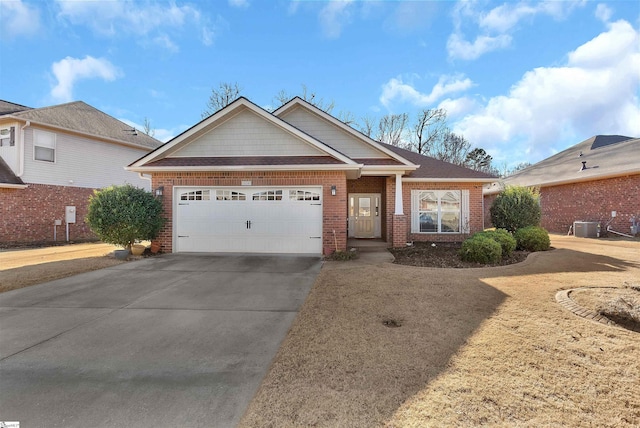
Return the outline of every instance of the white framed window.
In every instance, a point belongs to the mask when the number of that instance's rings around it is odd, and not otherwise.
[[[289,190],[289,199],[292,201],[320,201],[320,194],[317,192],[304,190]]]
[[[225,200],[242,201],[246,200],[246,194],[241,192],[234,191],[228,190],[216,190],[216,200],[220,201]]]
[[[206,201],[210,200],[210,190],[199,190],[195,191],[185,192],[180,195],[180,200],[187,201],[187,200],[192,201],[201,201],[205,200]]]
[[[268,191],[257,192],[252,194],[252,200],[257,201],[278,201],[282,200],[283,196],[283,190],[266,190]]]
[[[11,126],[12,127],[0,128],[0,147],[13,146],[15,146],[15,127]]]
[[[56,158],[56,133],[38,130],[34,130],[34,159],[40,161],[55,162]]]
[[[412,206],[411,207],[411,233],[466,233],[469,227],[468,220],[469,190],[412,190],[411,195]]]

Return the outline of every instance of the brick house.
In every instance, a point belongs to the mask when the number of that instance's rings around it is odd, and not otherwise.
[[[516,185],[540,188],[540,203],[542,211],[541,225],[550,232],[567,234],[574,221],[598,222],[605,230],[607,223],[614,230],[629,234],[632,221],[640,219],[640,139],[614,135],[598,135],[586,140],[498,182],[487,185],[484,192],[485,204],[485,221],[487,225],[491,224],[489,210],[493,201],[502,188],[507,185]],[[611,217],[614,210],[616,217]]]
[[[84,221],[87,210],[88,200],[94,190],[111,185],[129,183],[139,187],[150,189],[150,180],[123,169],[133,160],[159,146],[160,142],[149,136],[136,131],[126,124],[80,101],[41,108],[32,108],[0,100],[0,216],[0,244],[5,245],[40,243],[66,240],[68,219],[69,239],[76,241],[96,239]]]
[[[158,240],[164,252],[232,252],[324,254],[346,249],[348,237],[384,239],[391,246],[404,246],[407,241],[462,241],[467,234],[483,229],[482,185],[495,180],[492,176],[374,141],[323,111],[299,98],[295,98],[272,113],[263,109],[244,98],[240,98],[157,149],[129,165],[128,170],[151,175],[154,192],[162,195],[167,222]]]

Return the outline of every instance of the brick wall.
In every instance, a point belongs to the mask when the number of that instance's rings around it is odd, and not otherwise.
[[[598,221],[604,226],[610,219],[611,211],[617,211],[617,217],[611,222],[611,226],[614,230],[625,233],[629,233],[631,216],[640,217],[640,174],[620,177],[541,188],[541,206],[542,212],[541,225],[550,232],[566,234],[574,221]],[[496,195],[488,195],[485,199],[485,216],[487,220],[487,227],[491,227],[489,209]]]
[[[54,219],[62,220],[62,225],[57,227],[57,242],[66,241],[65,206],[76,206],[76,224],[69,224],[69,236],[71,241],[83,241],[96,240],[97,238],[90,230],[84,221],[87,211],[89,198],[93,193],[93,189],[74,187],[34,184],[30,184],[24,189],[8,189],[0,188],[0,215],[2,219],[0,223],[0,244],[9,246],[16,245],[49,243],[54,241]]]
[[[407,221],[408,241],[450,242],[461,242],[470,235],[464,234],[435,234],[411,233],[411,190],[458,190],[469,189],[469,206],[470,234],[483,230],[483,221],[484,217],[482,189],[482,183],[412,183],[403,183],[403,201],[404,211],[407,216]]]
[[[164,186],[163,197],[164,216],[167,220],[157,240],[163,252],[172,252],[172,242],[173,218],[172,210],[173,204],[172,198],[174,186],[228,186],[241,187],[242,181],[251,181],[253,186],[323,186],[323,252],[327,254],[333,252],[337,246],[339,250],[346,251],[347,233],[347,180],[344,172],[320,171],[294,172],[277,172],[189,172],[181,173],[177,172],[155,173],[152,179],[152,188],[155,189],[160,186]],[[336,185],[336,196],[331,195],[331,185]],[[334,240],[333,229],[337,234]]]

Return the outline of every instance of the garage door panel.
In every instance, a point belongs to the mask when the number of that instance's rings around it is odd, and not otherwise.
[[[322,221],[321,188],[296,189],[290,193],[290,188],[244,188],[240,189],[204,188],[178,188],[176,196],[176,251],[181,252],[245,252],[268,253],[298,253],[321,254]],[[242,195],[243,200],[229,200],[231,196]],[[317,200],[299,200],[300,196]],[[193,200],[181,200],[181,197],[195,198]]]

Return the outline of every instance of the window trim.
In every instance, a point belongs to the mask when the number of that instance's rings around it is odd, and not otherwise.
[[[466,233],[464,223],[464,218],[469,216],[464,214],[467,205],[464,200],[466,196],[464,190],[456,189],[415,189],[411,191],[411,233],[418,234],[434,235],[438,234],[453,235]],[[434,212],[430,210],[420,210],[420,205],[421,195],[428,192],[435,194],[437,199],[437,231],[433,232],[426,232],[420,231],[420,212]],[[442,231],[442,214],[456,212],[453,210],[442,210],[441,197],[450,192],[456,194],[458,198],[458,231]]]
[[[53,132],[35,129],[33,133],[33,160],[38,162],[57,163],[57,134]],[[53,160],[43,159],[39,159],[36,153],[38,148],[48,149],[51,150],[53,154]],[[45,145],[38,142],[38,134],[44,135],[49,133],[52,137],[52,142],[51,146]]]

